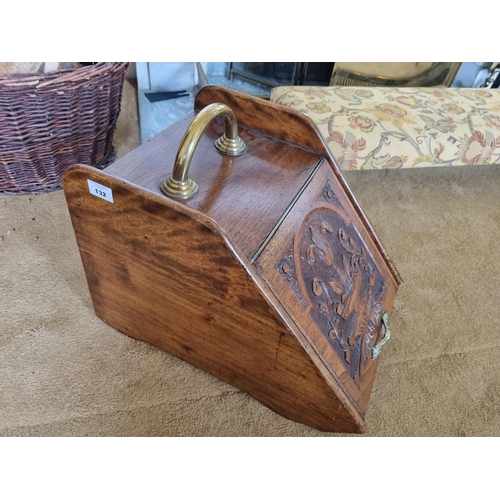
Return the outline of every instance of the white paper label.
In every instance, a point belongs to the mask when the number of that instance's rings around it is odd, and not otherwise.
[[[88,184],[90,193],[109,202],[113,203],[113,194],[111,189],[88,179]]]

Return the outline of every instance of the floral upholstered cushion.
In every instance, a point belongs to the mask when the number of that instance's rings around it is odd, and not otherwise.
[[[305,113],[316,123],[340,168],[347,170],[463,165],[474,165],[500,163],[500,89],[454,88],[385,88],[296,86],[273,88],[271,94],[271,101]]]

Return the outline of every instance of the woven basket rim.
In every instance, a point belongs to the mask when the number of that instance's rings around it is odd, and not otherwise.
[[[130,62],[99,62],[93,65],[85,66],[78,68],[58,70],[46,73],[7,74],[0,74],[0,88],[2,91],[11,90],[17,90],[24,85],[31,88],[42,88],[53,84],[76,83],[87,80],[96,74],[106,71],[113,66],[126,66]]]
[[[61,187],[63,173],[72,165],[82,163],[102,169],[112,157],[113,145],[112,141],[121,102],[124,79],[130,63],[98,63],[90,66],[41,74],[9,75],[0,79],[0,194],[10,193],[47,192]]]

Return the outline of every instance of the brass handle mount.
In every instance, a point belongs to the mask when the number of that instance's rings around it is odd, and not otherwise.
[[[198,185],[189,175],[189,168],[194,152],[203,132],[214,119],[220,116],[224,116],[226,129],[225,134],[215,142],[216,149],[225,155],[236,156],[242,155],[246,150],[246,146],[239,136],[237,121],[234,113],[227,105],[220,103],[215,103],[207,106],[199,112],[188,128],[180,144],[174,164],[172,175],[165,179],[161,185],[162,192],[170,198],[186,200],[193,197],[198,191]]]
[[[372,352],[372,358],[375,359],[378,357],[381,351],[382,346],[388,342],[391,336],[390,327],[389,329],[388,320],[388,313],[384,312],[382,316],[382,322],[384,326],[385,330],[385,334],[383,339],[374,346]]]

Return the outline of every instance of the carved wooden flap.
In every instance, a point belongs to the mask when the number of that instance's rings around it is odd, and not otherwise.
[[[372,356],[373,348],[384,332],[381,326],[381,315],[386,311],[390,313],[395,297],[396,285],[390,272],[355,213],[328,165],[324,162],[257,261],[255,265],[276,295],[285,306],[301,330],[361,413],[365,412],[373,383],[377,361]]]

